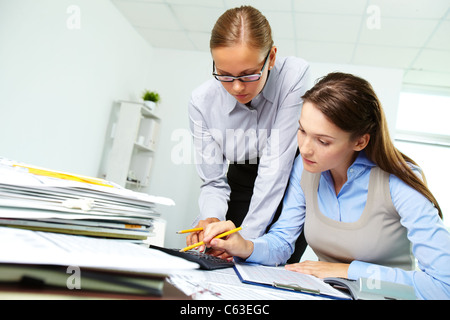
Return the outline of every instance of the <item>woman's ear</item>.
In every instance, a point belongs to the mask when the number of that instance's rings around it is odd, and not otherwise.
[[[370,134],[367,133],[357,139],[355,143],[354,150],[355,151],[360,151],[364,149],[366,147],[370,140]]]
[[[276,58],[277,48],[278,47],[274,46],[271,49],[269,59],[269,68],[268,68],[269,70],[272,69],[275,63]]]

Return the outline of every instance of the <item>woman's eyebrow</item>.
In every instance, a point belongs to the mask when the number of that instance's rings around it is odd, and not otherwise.
[[[337,138],[324,134],[317,133],[313,133],[312,132],[313,136],[326,138],[335,140]],[[298,124],[299,122],[299,128],[303,130],[304,130],[302,125],[299,119]]]
[[[246,75],[259,73],[259,72],[257,68],[250,68],[245,70],[244,70],[239,73],[238,76],[242,75]],[[232,75],[232,74],[226,71],[220,69],[216,67],[216,71],[221,74],[224,75]]]

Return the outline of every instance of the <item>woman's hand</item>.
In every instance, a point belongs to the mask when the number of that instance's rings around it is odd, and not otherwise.
[[[186,240],[186,245],[189,246],[199,242],[203,241],[204,235],[204,231],[209,223],[219,222],[220,220],[216,218],[208,218],[204,220],[200,220],[195,228],[203,228],[203,231],[201,231],[193,232],[187,235]],[[205,246],[201,246],[197,249],[199,249],[199,251],[203,251]]]
[[[229,235],[224,238],[219,239],[215,239],[214,237],[224,232],[232,230],[236,228],[233,222],[229,221],[221,221],[223,222],[212,223],[208,225],[204,231],[204,236],[203,240],[207,247],[211,247],[213,249],[217,252],[224,252],[224,254],[218,255],[223,258],[233,256],[239,257],[245,259],[249,257],[253,251],[253,242],[246,240],[237,232],[233,233]]]
[[[287,265],[284,267],[288,270],[294,271],[315,276],[322,279],[328,277],[337,277],[348,278],[348,272],[349,264],[339,263],[334,263],[319,261],[305,261],[303,262]]]

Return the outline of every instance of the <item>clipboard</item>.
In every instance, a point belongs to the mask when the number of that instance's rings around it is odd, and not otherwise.
[[[285,290],[297,292],[303,294],[315,295],[332,299],[347,300],[351,300],[352,299],[350,295],[334,288],[331,285],[316,277],[287,270],[282,267],[271,267],[254,264],[236,262],[234,268],[241,282],[254,285],[269,287],[278,290]]]

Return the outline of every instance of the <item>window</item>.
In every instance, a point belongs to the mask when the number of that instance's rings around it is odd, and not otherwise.
[[[428,186],[438,201],[443,213],[445,226],[450,227],[450,202],[448,182],[450,181],[450,171],[448,167],[450,156],[450,95],[425,94],[404,92],[400,96],[395,139],[395,144],[398,149],[416,161],[423,170],[427,180]]]

